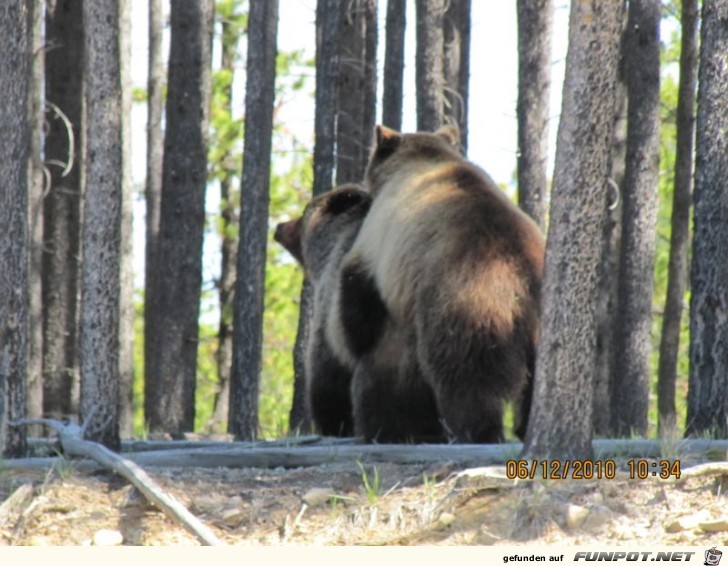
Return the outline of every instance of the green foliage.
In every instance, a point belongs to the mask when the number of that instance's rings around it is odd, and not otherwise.
[[[381,487],[378,469],[375,465],[373,468],[371,477],[360,462],[356,462],[361,472],[362,481],[367,499],[370,506],[376,506],[377,500],[381,493]]]

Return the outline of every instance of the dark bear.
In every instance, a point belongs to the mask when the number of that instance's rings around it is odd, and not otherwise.
[[[505,401],[516,400],[516,434],[524,438],[530,406],[540,315],[539,303],[545,248],[544,236],[536,224],[505,196],[485,172],[463,158],[457,149],[458,132],[450,127],[434,133],[404,134],[379,126],[366,174],[372,205],[341,267],[341,315],[348,346],[361,360],[381,346],[375,331],[378,320],[366,325],[368,297],[379,296],[391,325],[412,336],[416,373],[433,392],[440,419],[451,441],[489,443],[503,442],[503,410]],[[380,416],[374,411],[370,416],[374,429]],[[361,401],[354,395],[354,412]]]
[[[443,436],[432,392],[421,378],[417,369],[413,335],[409,338],[388,320],[384,304],[376,291],[368,294],[366,289],[356,290],[358,306],[366,315],[359,320],[349,319],[359,329],[360,337],[370,336],[370,343],[352,350],[346,340],[341,326],[340,275],[341,261],[353,242],[372,202],[369,194],[352,185],[346,185],[314,198],[307,206],[301,218],[277,225],[275,239],[291,252],[303,267],[313,288],[314,304],[309,339],[306,349],[305,368],[307,379],[307,398],[314,422],[323,434],[348,436],[353,432],[369,441],[392,442],[442,440]],[[350,386],[354,388],[353,395],[361,401],[352,409]],[[368,416],[375,412],[380,418],[374,419]]]

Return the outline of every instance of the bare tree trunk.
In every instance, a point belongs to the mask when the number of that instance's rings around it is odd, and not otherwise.
[[[461,148],[463,155],[467,153],[469,89],[470,61],[471,7],[471,0],[449,0],[443,20],[443,39],[444,51],[443,72],[445,88],[443,95],[445,120],[458,126],[461,138]]]
[[[229,418],[230,390],[230,378],[233,356],[233,327],[234,293],[237,270],[236,264],[239,241],[237,230],[239,223],[238,205],[234,201],[232,184],[235,171],[226,167],[224,163],[233,162],[233,155],[227,154],[220,158],[224,171],[220,180],[222,230],[221,259],[221,271],[219,285],[220,320],[218,330],[218,348],[216,356],[219,383],[215,401],[211,425],[213,429],[226,429]],[[222,53],[221,68],[230,73],[230,81],[225,88],[226,110],[232,116],[233,109],[232,100],[233,93],[232,88],[235,75],[235,55],[240,35],[237,24],[222,19],[221,49]]]
[[[443,124],[444,114],[444,48],[443,19],[446,7],[445,0],[416,0],[416,10],[417,16],[416,37],[417,41],[416,52],[417,115],[417,129],[421,131],[435,131]]]
[[[0,259],[2,266],[0,273],[0,454],[9,457],[24,455],[26,448],[26,433],[23,427],[9,427],[7,423],[25,417],[28,352],[28,262],[29,252],[28,209],[31,127],[29,105],[29,95],[31,91],[32,23],[32,11],[29,7],[29,0],[7,0],[0,8],[0,54],[0,129],[3,133],[0,138],[0,224],[3,228],[3,236],[0,240]]]
[[[77,351],[80,279],[81,186],[84,178],[80,160],[85,132],[83,104],[83,56],[84,34],[82,19],[82,3],[72,0],[58,0],[53,10],[49,9],[46,15],[46,47],[44,51],[46,72],[46,98],[49,104],[48,117],[48,129],[45,139],[45,160],[50,176],[50,186],[44,204],[43,329],[43,413],[52,418],[65,418],[78,413],[79,393],[78,356]]]
[[[677,428],[676,416],[675,391],[677,372],[677,363],[683,305],[687,285],[690,212],[692,189],[696,80],[698,52],[698,0],[682,0],[680,73],[676,114],[677,142],[675,162],[671,237],[667,288],[663,318],[658,371],[658,396],[659,430],[661,437],[671,436]]]
[[[618,277],[622,223],[622,202],[620,189],[624,176],[627,135],[627,95],[622,63],[616,89],[616,109],[614,117],[614,132],[610,160],[610,174],[607,191],[609,195],[606,221],[604,225],[597,309],[596,364],[595,362],[593,409],[593,425],[595,434],[601,436],[611,436],[611,384],[614,366],[615,318],[617,299]]]
[[[235,292],[233,365],[231,375],[229,429],[237,439],[255,439],[258,426],[258,397],[262,355],[266,252],[268,228],[270,165],[275,91],[278,14],[278,0],[251,0],[248,24],[248,55],[245,106],[246,126],[245,130],[243,174],[241,190],[240,239],[237,268],[238,276]]]
[[[120,17],[119,0],[99,0],[83,4],[83,13],[85,45],[84,88],[87,113],[86,130],[86,184],[84,196],[83,231],[82,295],[80,312],[79,355],[81,379],[81,416],[86,427],[86,438],[103,444],[112,449],[120,448],[119,427],[119,357],[120,281],[122,170],[122,95],[121,90],[119,29]]]
[[[597,285],[605,214],[610,147],[613,139],[613,121],[623,4],[615,0],[605,1],[572,2],[561,120],[559,127],[542,300],[543,316],[531,412],[524,450],[525,457],[586,458],[591,456],[593,374],[595,357]]]
[[[384,125],[399,131],[402,126],[403,80],[406,20],[406,0],[387,0],[385,52],[382,105],[382,121]]]
[[[338,0],[318,0],[316,16],[316,63],[315,140],[313,163],[314,174],[313,189],[314,197],[331,189],[334,177],[335,157],[336,122],[338,90],[331,85],[338,85],[339,63],[339,25],[341,13]],[[304,362],[305,349],[308,339],[313,303],[310,284],[304,280],[300,304],[299,324],[294,349],[294,396],[290,419],[290,428],[306,432],[311,429],[310,415],[305,405],[305,395],[306,381]]]
[[[133,251],[133,182],[131,166],[131,116],[132,102],[131,79],[131,0],[120,0],[120,68],[122,89],[121,116],[122,140],[122,162],[121,179],[122,183],[120,273],[121,278],[119,348],[120,379],[119,414],[120,435],[125,438],[133,437],[134,338],[135,330]]]
[[[360,182],[363,178],[369,154],[369,148],[374,128],[376,104],[376,59],[377,37],[377,0],[351,0],[340,4],[341,14],[338,102],[336,184],[340,185],[349,182]]]
[[[43,150],[43,137],[45,125],[45,115],[43,33],[45,9],[44,3],[31,2],[29,8],[32,13],[32,40],[31,51],[33,55],[32,62],[31,113],[30,118],[32,131],[31,144],[31,165],[29,173],[29,216],[28,223],[30,243],[29,282],[29,336],[27,398],[27,414],[29,418],[38,418],[43,416],[43,312],[42,297],[43,245],[43,203],[45,179],[42,160]],[[26,433],[32,436],[41,436],[44,428],[34,425]]]
[[[536,221],[541,228],[545,228],[547,185],[547,171],[551,67],[551,46],[554,8],[552,0],[518,0],[517,5],[518,35],[518,99],[517,103],[518,137],[517,167],[518,173],[518,205]]]
[[[153,367],[153,361],[158,351],[157,340],[157,331],[153,324],[158,321],[150,299],[158,294],[154,289],[158,272],[157,260],[159,235],[164,145],[164,135],[162,125],[162,120],[164,109],[164,91],[166,87],[165,60],[162,48],[162,42],[164,23],[162,0],[149,0],[149,37],[147,103],[148,114],[147,120],[146,176],[145,193],[146,215],[145,266],[144,337],[144,391],[146,419],[156,409],[154,405],[155,393]]]
[[[728,0],[703,0],[698,99],[695,180],[693,260],[691,276],[690,369],[686,434],[691,435],[710,433],[724,438],[728,433],[728,294],[725,289],[728,278],[728,210],[728,139],[726,135],[728,128],[728,33]]]
[[[628,126],[626,164],[622,193],[622,230],[619,273],[616,333],[614,348],[614,374],[612,382],[612,428],[615,435],[626,436],[635,433],[643,436],[647,433],[649,396],[648,384],[651,347],[652,297],[653,293],[657,210],[657,188],[659,169],[660,118],[659,113],[660,61],[659,27],[660,21],[660,0],[630,0],[625,43],[625,59],[628,96]]]
[[[147,316],[153,317],[150,327],[154,334],[148,336],[148,394],[145,399],[146,420],[152,432],[165,432],[177,437],[194,428],[198,338],[198,322],[202,275],[202,252],[207,174],[207,154],[211,51],[211,36],[213,5],[211,0],[176,3],[171,13],[171,31],[161,207],[155,267],[157,271],[152,277],[152,285],[148,290]]]

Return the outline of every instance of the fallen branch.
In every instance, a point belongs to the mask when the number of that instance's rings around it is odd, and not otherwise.
[[[0,505],[0,527],[7,523],[13,516],[21,514],[23,510],[33,497],[33,492],[34,488],[32,484],[28,483],[21,485],[4,501]]]
[[[199,539],[205,545],[218,546],[223,544],[210,529],[191,513],[175,498],[163,490],[145,471],[132,461],[113,452],[102,445],[91,441],[83,440],[83,428],[73,424],[66,425],[58,421],[50,419],[29,419],[10,424],[15,426],[39,424],[49,426],[58,432],[63,450],[66,455],[86,458],[90,458],[127,479],[133,485],[153,504]]]
[[[332,439],[322,438],[318,444],[291,446],[288,440],[278,441],[276,445],[251,445],[247,443],[227,443],[191,448],[179,448],[171,450],[153,450],[124,453],[125,458],[143,467],[238,468],[272,468],[276,467],[293,468],[347,462],[410,464],[448,462],[458,466],[473,467],[504,464],[509,460],[517,460],[523,446],[519,443],[488,445],[455,444],[451,445],[373,445],[352,444],[350,439]],[[600,439],[593,442],[595,457],[599,459],[660,458],[663,453],[663,446],[659,440]],[[674,451],[676,457],[695,455],[701,457],[709,453],[725,454],[728,449],[728,440],[687,439],[679,442]],[[52,465],[57,459],[51,458],[8,459],[3,464],[6,468],[21,469],[44,469]]]

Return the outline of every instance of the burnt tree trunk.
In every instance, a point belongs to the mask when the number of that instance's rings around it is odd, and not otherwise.
[[[518,131],[517,169],[518,183],[518,205],[534,219],[541,228],[545,229],[547,185],[548,133],[550,101],[551,47],[554,8],[552,0],[518,0],[517,5],[518,35],[518,90],[517,109]]]
[[[710,433],[722,438],[728,434],[728,295],[726,288],[728,273],[728,178],[728,95],[728,4],[728,0],[703,0],[696,137],[693,259],[691,271],[690,370],[686,435]]]
[[[390,128],[400,131],[402,126],[403,80],[405,45],[406,15],[406,0],[388,0],[387,5],[385,39],[385,55],[383,77],[382,116],[382,123]]]
[[[31,128],[28,109],[29,96],[31,91],[32,16],[28,0],[7,0],[0,8],[0,54],[0,129],[3,133],[0,138],[0,224],[3,228],[3,236],[0,240],[0,259],[2,266],[0,273],[0,456],[23,456],[26,448],[26,433],[23,427],[9,427],[7,423],[25,417],[28,352],[28,260],[29,255],[28,204]]]
[[[523,455],[529,457],[587,458],[591,456],[593,376],[595,359],[597,287],[607,195],[610,149],[613,137],[615,94],[623,7],[620,1],[592,1],[572,3],[561,118],[559,127],[542,300],[542,331],[538,354],[532,406]]]
[[[155,349],[155,311],[151,305],[151,300],[156,294],[155,288],[158,271],[157,259],[159,235],[164,145],[164,135],[162,125],[162,119],[164,111],[164,92],[166,85],[165,59],[162,48],[162,42],[164,23],[162,0],[149,0],[148,27],[149,44],[147,90],[147,131],[145,197],[146,212],[145,229],[145,289],[144,312],[144,382],[145,416],[155,409],[146,401],[154,398],[155,392],[152,361],[157,353]]]
[[[416,0],[416,73],[417,127],[418,131],[435,131],[443,124],[444,116],[444,45],[443,20],[446,7],[446,0]]]
[[[46,164],[50,178],[50,185],[44,204],[43,311],[43,411],[46,417],[62,419],[78,413],[79,387],[77,341],[78,337],[78,304],[80,288],[80,257],[81,191],[83,172],[80,162],[85,128],[83,121],[83,55],[84,35],[81,3],[73,0],[58,0],[53,10],[49,9],[46,15],[46,44],[53,47],[45,50],[47,117],[48,126],[44,147]]]
[[[649,396],[648,384],[651,347],[652,297],[653,293],[657,210],[657,188],[659,169],[660,119],[659,115],[660,57],[659,29],[660,19],[660,2],[656,0],[632,0],[629,4],[628,20],[625,41],[625,63],[628,98],[628,127],[624,182],[622,188],[622,228],[614,351],[614,372],[612,382],[612,429],[614,434],[625,436],[635,433],[643,436],[647,433]]]
[[[338,85],[339,63],[339,25],[341,13],[338,0],[319,0],[317,4],[316,19],[316,63],[315,128],[313,197],[331,189],[334,179],[335,157],[336,122],[338,91],[330,85]],[[306,380],[304,362],[305,350],[308,339],[313,300],[310,284],[304,280],[300,303],[299,323],[294,348],[294,395],[290,418],[290,429],[305,432],[311,429],[310,415],[306,405]]]
[[[338,114],[336,133],[336,184],[340,185],[349,182],[361,182],[368,159],[369,149],[375,122],[376,98],[377,4],[376,0],[351,0],[340,4],[341,15],[339,36],[340,42],[338,100]]]
[[[119,27],[120,17],[119,0],[100,0],[83,4],[85,50],[84,83],[86,110],[86,179],[83,214],[83,252],[79,344],[79,354],[81,381],[80,404],[81,417],[86,427],[86,438],[103,444],[112,449],[120,448],[119,427],[119,353],[120,281],[122,170],[122,96],[121,91]]]
[[[265,268],[268,227],[270,164],[275,93],[278,15],[278,0],[251,0],[248,24],[248,52],[245,109],[246,122],[244,144],[244,158],[241,191],[240,236],[237,269],[238,276],[235,289],[234,310],[233,364],[231,372],[229,430],[238,439],[253,439],[257,436],[258,418],[258,396],[262,357]]]
[[[687,286],[690,215],[692,188],[696,85],[698,50],[698,0],[682,0],[680,72],[676,118],[676,148],[669,262],[668,267],[668,278],[659,354],[658,377],[658,412],[660,437],[669,437],[675,433],[677,426],[675,396],[678,354],[683,306]]]
[[[448,0],[447,8],[443,18],[443,66],[444,88],[443,96],[445,121],[457,125],[460,132],[460,144],[463,154],[467,153],[470,62],[471,12],[471,0]]]
[[[156,271],[147,299],[147,314],[153,318],[150,327],[152,333],[146,336],[149,371],[144,416],[151,431],[168,433],[177,438],[194,427],[198,337],[198,322],[202,275],[202,252],[207,174],[207,154],[211,53],[212,0],[177,3],[171,13],[171,31],[162,189]]]

